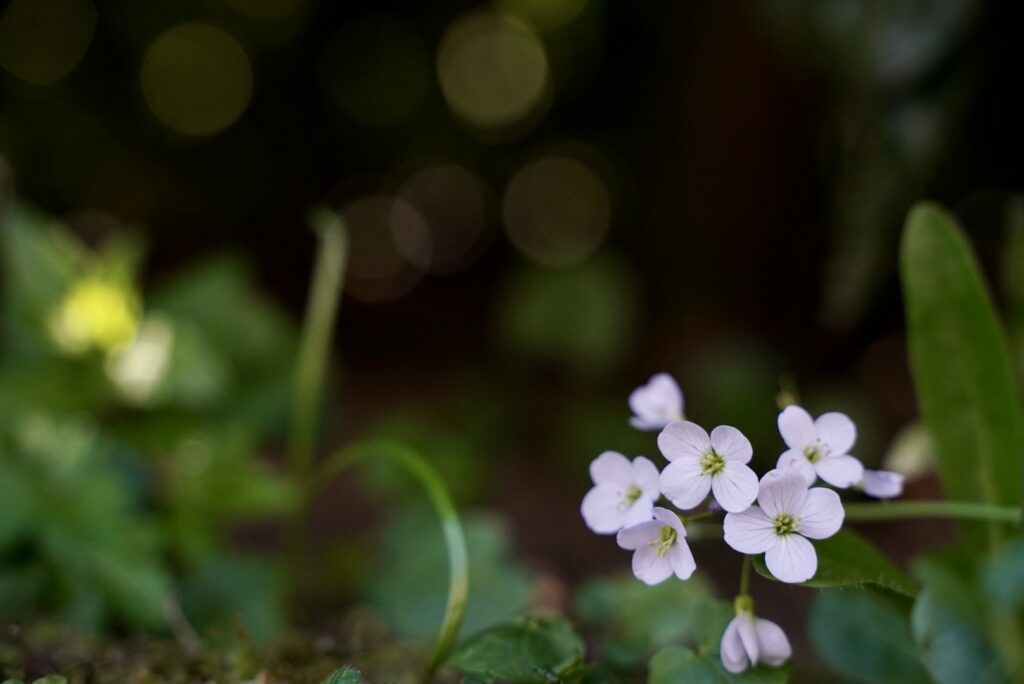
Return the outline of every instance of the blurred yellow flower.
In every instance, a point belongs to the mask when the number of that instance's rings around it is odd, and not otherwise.
[[[129,287],[113,281],[95,277],[89,277],[79,281],[68,292],[52,318],[50,328],[54,339],[60,348],[70,354],[82,354],[94,348],[107,353],[114,353],[129,344],[135,338],[139,323],[140,308],[137,296]]]

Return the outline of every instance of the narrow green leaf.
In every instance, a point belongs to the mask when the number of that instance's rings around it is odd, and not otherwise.
[[[361,675],[359,671],[353,667],[346,665],[327,676],[320,684],[360,684],[361,680]]]
[[[914,206],[907,219],[902,243],[901,272],[908,321],[909,353],[918,399],[927,427],[934,437],[940,474],[947,497],[956,500],[1011,504],[1020,502],[1024,444],[1019,401],[1014,384],[1008,348],[970,246],[951,214],[936,205],[925,203]],[[963,532],[976,546],[984,541],[977,524],[963,524]],[[998,540],[1000,524],[989,523],[989,542]]]
[[[849,530],[843,530],[830,538],[814,542],[818,560],[817,572],[813,578],[801,585],[813,587],[863,586],[883,590],[910,598],[916,595],[917,589],[913,581],[863,538]],[[763,577],[775,579],[765,565],[763,557],[759,556],[754,559],[755,570]]]
[[[683,646],[670,646],[658,652],[650,661],[648,684],[677,684],[683,682],[690,684],[784,684],[789,678],[789,668],[788,664],[778,668],[770,668],[762,666],[750,669],[738,675],[728,672],[721,663],[717,652],[696,652]]]
[[[572,675],[580,675],[584,651],[583,642],[567,621],[559,619],[545,619],[525,618],[488,629],[467,640],[449,659],[447,663],[469,674],[488,680],[498,679],[518,684],[539,684],[568,681]]]

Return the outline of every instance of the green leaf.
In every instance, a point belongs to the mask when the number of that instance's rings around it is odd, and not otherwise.
[[[816,649],[829,666],[850,681],[873,684],[927,681],[927,675],[919,660],[917,647],[912,638],[907,611],[873,593],[857,590],[828,590],[820,593],[812,606],[808,630]]]
[[[327,676],[320,684],[358,684],[362,681],[360,671],[351,666],[345,666]]]
[[[815,576],[801,585],[811,587],[864,586],[879,589],[912,598],[918,593],[914,582],[863,538],[849,530],[843,530],[828,539],[813,542],[818,558],[818,567]],[[767,568],[762,555],[754,558],[754,566],[761,576],[771,579],[775,579]]]
[[[696,652],[681,646],[670,646],[658,652],[650,661],[649,668],[648,684],[677,684],[683,682],[690,684],[782,684],[789,680],[789,664],[779,668],[758,667],[750,669],[739,675],[732,674],[723,667],[718,656],[717,650]]]
[[[497,679],[506,680],[515,684],[539,684],[575,681],[582,675],[584,648],[583,642],[566,620],[552,619],[525,618],[493,627],[472,637],[462,644],[448,660],[448,664],[460,669],[467,674],[476,676],[489,681]]]
[[[910,360],[919,402],[928,430],[934,436],[940,474],[945,492],[950,499],[1014,505],[1020,503],[1024,447],[1021,414],[1008,348],[971,248],[953,217],[939,206],[925,203],[917,205],[908,216],[902,244],[901,273],[907,312]],[[966,539],[977,539],[975,546],[984,542],[975,525],[963,527]],[[989,542],[995,541],[1000,533],[997,523],[989,523]]]

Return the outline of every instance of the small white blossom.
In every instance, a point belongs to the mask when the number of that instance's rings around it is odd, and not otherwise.
[[[740,513],[728,513],[724,520],[724,539],[735,550],[748,555],[764,553],[767,567],[776,578],[787,583],[803,582],[813,577],[817,568],[817,557],[813,546],[806,538],[823,539],[834,535],[841,527],[844,517],[844,512],[839,496],[835,491],[821,487],[808,489],[807,483],[794,468],[772,470],[761,479],[758,504]]]
[[[880,499],[898,498],[902,493],[904,484],[904,476],[897,472],[881,470],[876,471],[865,469],[859,487],[869,496]]]
[[[779,430],[788,448],[778,459],[777,468],[794,468],[803,475],[808,485],[813,484],[817,477],[838,488],[846,488],[859,483],[863,475],[863,467],[859,460],[847,453],[856,440],[856,426],[846,415],[836,412],[825,413],[815,420],[800,406],[787,406],[778,417]]]
[[[637,388],[630,394],[628,402],[634,416],[630,418],[630,425],[639,430],[649,431],[662,429],[671,422],[683,419],[684,397],[676,381],[667,373],[660,373],[655,375],[644,385]]]
[[[758,490],[758,480],[753,470],[746,465],[752,458],[752,448],[748,439],[737,429],[727,426],[716,427],[710,434],[693,422],[677,421],[667,426],[658,436],[658,445],[663,455],[671,462],[661,474],[661,492],[683,511],[697,507],[712,491],[717,502],[725,511],[736,512],[743,511],[755,500]]]
[[[632,567],[635,576],[648,585],[658,584],[674,574],[680,579],[687,580],[696,569],[694,558],[685,540],[686,531],[677,514],[665,508],[655,507],[652,513],[654,519],[623,529],[617,534],[617,543],[621,548],[634,551]]]
[[[600,534],[613,534],[623,528],[650,520],[654,503],[659,497],[659,474],[656,466],[648,459],[641,456],[631,461],[621,454],[613,451],[607,451],[598,456],[590,465],[590,474],[595,485],[584,497],[581,508],[582,516],[590,529]]]
[[[792,648],[783,630],[774,622],[756,617],[749,597],[743,596],[737,598],[737,613],[724,632],[720,646],[720,658],[725,669],[734,674],[742,673],[749,667],[762,664],[777,668],[792,656]]]

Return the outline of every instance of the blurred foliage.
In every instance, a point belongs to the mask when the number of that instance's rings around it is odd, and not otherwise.
[[[466,673],[470,682],[510,681],[519,684],[544,684],[555,682],[574,684],[581,682],[585,669],[583,661],[584,647],[582,639],[575,633],[571,624],[564,620],[533,618],[524,619],[492,627],[466,640],[449,659],[448,663]]]

